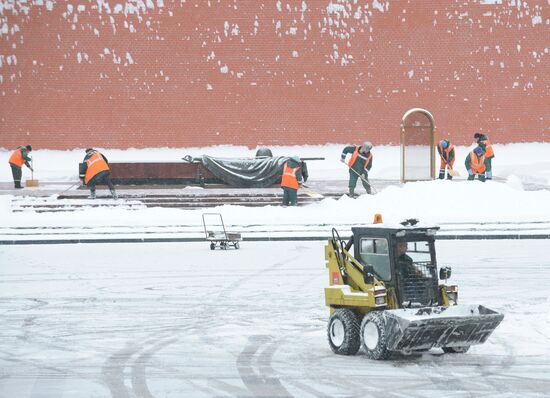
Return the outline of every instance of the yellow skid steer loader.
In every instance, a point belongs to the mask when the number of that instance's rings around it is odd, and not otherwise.
[[[409,353],[428,350],[434,347],[442,348],[445,353],[462,353],[467,351],[471,345],[484,343],[503,319],[503,315],[481,305],[457,305],[458,289],[456,285],[448,285],[447,280],[451,274],[451,269],[447,267],[440,268],[438,280],[435,247],[435,235],[439,227],[419,227],[415,218],[396,225],[386,225],[379,223],[364,227],[352,228],[352,235],[347,243],[341,239],[336,229],[332,229],[332,238],[325,247],[325,256],[329,273],[329,286],[325,288],[325,303],[331,309],[327,330],[330,347],[336,354],[355,355],[362,346],[367,356],[372,359],[386,359],[394,352]]]

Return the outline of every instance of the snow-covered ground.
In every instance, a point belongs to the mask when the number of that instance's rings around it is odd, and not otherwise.
[[[364,195],[355,200],[344,196],[339,199],[329,199],[306,207],[288,208],[273,206],[258,208],[226,206],[208,210],[222,213],[224,221],[232,228],[245,232],[250,224],[267,230],[277,226],[304,230],[300,226],[312,226],[323,224],[329,232],[331,225],[347,225],[371,222],[375,213],[382,213],[386,222],[397,222],[413,216],[427,223],[469,223],[475,228],[483,223],[545,222],[537,231],[541,233],[550,233],[550,160],[550,144],[543,143],[522,144],[495,145],[494,174],[497,180],[485,183],[465,181],[464,159],[471,147],[457,147],[457,162],[455,167],[463,175],[451,182],[438,180],[390,186],[371,196]],[[128,211],[123,207],[107,209],[96,208],[67,214],[26,212],[16,213],[11,211],[12,195],[0,195],[0,216],[4,228],[26,228],[59,226],[83,228],[100,227],[103,233],[115,232],[124,228],[139,229],[173,226],[198,230],[202,228],[202,210],[151,208]],[[203,154],[227,157],[254,156],[256,150],[243,147],[225,146],[206,148],[103,150],[111,161],[178,161],[185,155],[199,156]],[[297,154],[303,157],[324,157],[325,160],[307,162],[311,181],[347,180],[347,170],[339,161],[341,151],[344,145],[325,145],[325,146],[279,147],[271,148],[275,156]],[[77,166],[84,156],[83,150],[63,151],[35,150],[33,154],[36,168],[35,178],[47,182],[63,182],[67,184],[78,181]],[[375,187],[377,180],[388,179],[399,180],[399,146],[382,146],[373,148],[374,162],[370,177]],[[11,181],[10,169],[7,165],[0,169],[0,181]],[[3,149],[0,153],[0,164],[6,163],[10,152]],[[23,179],[30,177],[27,168]],[[68,185],[60,185],[61,193]],[[360,183],[356,191],[363,192]]]
[[[343,357],[332,354],[325,336],[328,311],[324,305],[323,288],[328,283],[322,241],[252,242],[244,240],[240,250],[210,251],[207,242],[189,243],[34,245],[0,245],[0,397],[274,397],[342,397],[357,396],[430,397],[452,394],[457,397],[544,397],[550,389],[550,258],[547,240],[493,240],[437,241],[440,265],[453,265],[453,281],[459,284],[461,303],[481,304],[505,314],[505,319],[486,343],[460,355],[442,355],[438,349],[416,357],[400,357],[384,362],[368,361],[365,356]],[[443,233],[499,234],[522,228],[533,234],[550,234],[550,144],[495,145],[494,174],[499,180],[485,183],[464,181],[464,177],[450,181],[432,181],[393,185],[354,200],[345,196],[297,208],[221,206],[207,211],[221,213],[227,225],[247,237],[302,236],[326,235],[336,225],[342,236],[348,236],[350,226],[371,223],[375,213],[382,213],[385,222],[392,223],[413,217],[442,226]],[[56,213],[12,212],[12,195],[0,195],[0,239],[54,239],[61,237],[202,237],[202,210],[154,208],[127,210],[123,207]],[[182,156],[206,154],[227,157],[253,156],[255,151],[242,146],[186,149],[104,150],[110,161],[179,161]],[[83,151],[37,151],[33,151],[39,181],[59,183],[60,192],[77,180],[77,163],[82,160]],[[347,180],[347,171],[339,161],[342,144],[314,147],[272,148],[274,155],[299,155],[303,157],[325,157],[324,161],[307,162],[312,181]],[[399,147],[375,147],[371,181],[399,179]],[[7,151],[0,151],[0,181],[11,181]],[[470,148],[458,147],[456,168],[464,175],[463,160]]]
[[[324,259],[323,242],[244,242],[240,250],[210,251],[206,243],[164,244],[129,244],[0,246],[0,315],[0,397],[36,398],[41,397],[350,397],[388,396],[393,397],[546,397],[550,388],[550,260],[547,241],[438,241],[439,265],[453,265],[452,282],[459,284],[460,301],[465,304],[482,304],[505,315],[504,320],[485,344],[472,347],[468,354],[444,355],[438,348],[419,356],[400,356],[388,361],[370,361],[361,353],[352,357],[333,355],[326,338],[328,311],[324,304],[323,287],[329,283]]]

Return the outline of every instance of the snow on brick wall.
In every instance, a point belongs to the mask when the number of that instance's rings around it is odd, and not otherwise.
[[[457,144],[471,143],[474,131],[487,132],[494,142],[550,141],[549,66],[550,9],[547,0],[458,1],[308,0],[260,1],[238,0],[121,0],[65,1],[43,0],[0,0],[0,148],[29,143],[41,148],[199,146],[230,143],[249,145],[344,143],[368,139],[377,144],[398,142],[400,118],[409,107],[425,107],[434,115],[440,136],[451,137]]]

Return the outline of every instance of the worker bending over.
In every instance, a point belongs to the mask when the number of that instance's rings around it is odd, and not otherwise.
[[[293,156],[283,165],[283,173],[281,179],[281,187],[283,190],[283,206],[296,206],[298,199],[298,191],[303,181],[303,177],[301,167],[301,159],[297,156]]]
[[[107,158],[98,151],[97,151],[92,148],[88,148],[85,150],[86,154],[83,161],[84,165],[84,169],[82,171],[84,174],[84,182],[90,189],[91,193],[90,197],[95,200],[96,196],[96,184],[103,183],[107,185],[112,195],[113,199],[117,199],[117,195],[113,184],[110,178],[110,171]]]
[[[454,145],[447,139],[442,139],[437,146],[438,153],[441,159],[439,175],[439,179],[445,179],[445,172],[447,169],[447,179],[451,180],[452,178],[451,171],[453,170],[453,166],[455,159],[455,152]]]
[[[481,146],[477,146],[472,152],[467,155],[465,162],[465,166],[468,172],[468,180],[474,180],[477,174],[478,179],[483,182],[486,180],[486,176],[487,160],[485,156],[485,151]]]
[[[372,193],[371,185],[368,180],[368,174],[372,166],[373,156],[371,152],[372,146],[371,142],[367,141],[360,145],[356,145],[346,146],[343,150],[341,156],[341,162],[346,163],[346,158],[347,154],[352,154],[347,164],[349,168],[349,181],[348,186],[349,190],[349,194],[352,198],[356,196],[354,191],[357,184],[357,180],[360,178],[365,189],[368,194]]]
[[[25,165],[33,172],[33,169],[29,162],[33,160],[29,157],[28,153],[32,151],[32,147],[33,146],[29,145],[17,147],[10,157],[8,161],[10,165],[12,173],[15,188],[19,189],[23,188],[21,184],[22,174],[22,166]]]

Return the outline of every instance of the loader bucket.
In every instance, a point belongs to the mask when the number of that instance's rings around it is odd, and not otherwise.
[[[457,305],[449,307],[428,307],[409,309],[388,310],[384,312],[386,323],[387,349],[393,351],[400,351],[409,352],[415,350],[425,350],[435,347],[465,347],[484,343],[493,331],[503,319],[503,315],[480,305]]]

